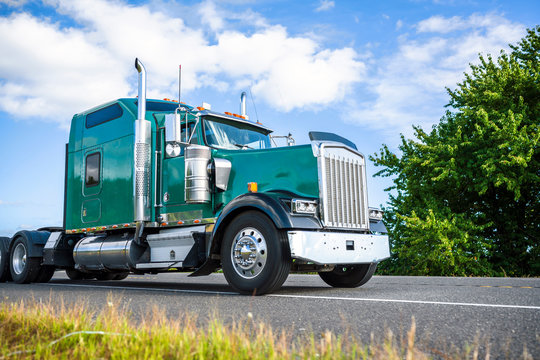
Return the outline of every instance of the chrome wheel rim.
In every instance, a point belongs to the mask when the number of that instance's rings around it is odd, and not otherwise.
[[[255,228],[248,227],[243,229],[236,234],[233,241],[233,245],[231,248],[231,256],[233,267],[237,274],[242,278],[251,279],[259,275],[265,267],[267,259],[267,245],[264,236]]]
[[[26,249],[24,245],[20,242],[15,248],[13,252],[12,264],[14,272],[18,275],[22,273],[24,270],[26,265],[27,255]]]

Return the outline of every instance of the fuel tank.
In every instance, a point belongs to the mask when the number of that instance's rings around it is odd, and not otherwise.
[[[133,240],[133,235],[124,234],[122,235],[100,236],[89,236],[82,239],[74,246],[73,255],[76,268],[83,270],[130,270],[135,269],[137,261],[144,253],[146,248],[137,244]]]

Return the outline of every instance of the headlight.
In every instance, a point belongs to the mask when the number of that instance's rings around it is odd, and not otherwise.
[[[292,211],[293,213],[304,214],[312,214],[312,215],[316,214],[317,207],[317,203],[314,201],[305,200],[297,199],[293,199],[292,202]]]
[[[382,220],[384,212],[383,211],[378,209],[370,208],[369,211],[369,216],[370,220],[373,220],[378,221]]]

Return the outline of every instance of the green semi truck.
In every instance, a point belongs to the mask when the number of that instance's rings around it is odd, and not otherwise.
[[[0,280],[24,283],[49,281],[56,270],[64,269],[70,279],[122,280],[131,273],[191,272],[191,276],[207,275],[221,268],[230,286],[240,293],[261,295],[279,289],[290,272],[317,272],[324,281],[333,287],[357,287],[371,279],[378,263],[390,256],[388,236],[382,221],[382,212],[368,207],[365,158],[350,141],[331,133],[310,132],[311,145],[275,147],[269,127],[248,120],[245,111],[245,95],[241,99],[241,114],[221,113],[173,101],[146,99],[146,69],[137,58],[135,64],[139,79],[138,97],[119,99],[73,116],[66,152],[64,226],[17,232],[12,238],[0,238]]]

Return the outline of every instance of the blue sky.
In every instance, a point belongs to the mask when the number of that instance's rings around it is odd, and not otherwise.
[[[64,155],[71,117],[75,113],[116,98],[135,95],[137,78],[133,63],[135,57],[141,58],[148,70],[148,95],[157,98],[177,98],[177,64],[183,67],[182,100],[196,106],[206,101],[217,111],[237,111],[241,91],[250,90],[254,101],[248,100],[248,114],[280,134],[292,133],[298,143],[307,143],[309,130],[335,132],[352,140],[365,155],[374,154],[384,143],[396,150],[401,133],[411,136],[413,124],[429,129],[444,113],[448,99],[445,88],[454,88],[471,62],[476,62],[479,53],[496,55],[510,43],[516,43],[525,33],[525,29],[537,25],[540,13],[540,1],[411,0],[407,1],[360,1],[324,0],[302,1],[268,0],[189,1],[159,0],[152,1],[60,0],[0,0],[0,175],[0,235],[9,236],[18,230],[62,223]],[[384,188],[391,184],[388,179],[370,178],[368,182],[370,206],[386,203]],[[371,175],[378,171],[370,162],[367,172]]]

